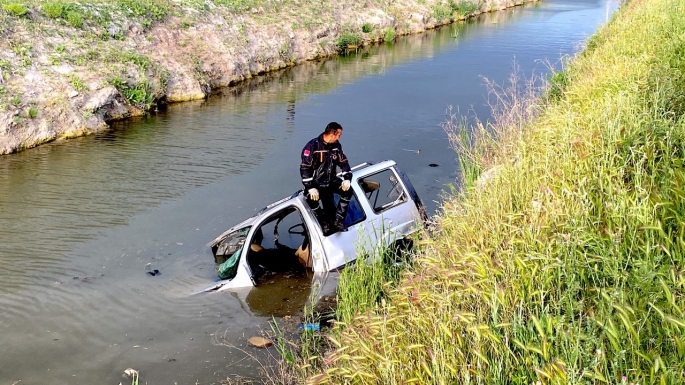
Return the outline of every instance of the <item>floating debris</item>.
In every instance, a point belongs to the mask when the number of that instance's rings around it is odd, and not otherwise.
[[[270,346],[274,344],[271,340],[261,337],[257,336],[253,336],[248,339],[248,342],[254,346],[258,348],[265,348]]]
[[[318,331],[320,330],[320,326],[319,324],[311,323],[305,323],[307,324],[300,325],[300,329],[302,329],[308,331]]]
[[[123,374],[124,376],[132,378],[132,384],[138,385],[139,372],[138,371],[131,368],[127,368],[124,372]]]

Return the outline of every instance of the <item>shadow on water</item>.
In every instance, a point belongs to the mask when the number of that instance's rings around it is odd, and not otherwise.
[[[409,177],[431,214],[437,212],[442,192],[458,177],[457,162],[439,125],[448,104],[486,114],[481,75],[499,80],[507,78],[514,55],[526,71],[533,70],[538,59],[572,52],[605,18],[612,0],[548,0],[534,5],[486,15],[470,21],[367,48],[357,54],[326,61],[310,62],[219,91],[207,100],[173,105],[147,116],[114,124],[111,130],[93,136],[52,143],[22,153],[0,157],[0,265],[0,380],[6,382],[61,384],[119,383],[121,372],[129,366],[141,370],[141,380],[151,383],[213,383],[228,373],[254,376],[255,368],[236,351],[212,343],[217,333],[243,348],[245,339],[265,328],[270,315],[297,314],[310,292],[312,277],[288,277],[266,281],[259,287],[234,292],[191,295],[216,281],[216,271],[206,242],[258,209],[301,188],[298,172],[299,150],[331,120],[340,121],[346,129],[341,141],[352,163],[395,159]],[[145,272],[156,270],[161,273],[152,277]]]
[[[239,301],[242,309],[256,317],[280,317],[296,315],[301,312],[304,306],[306,305],[311,294],[311,287],[312,279],[311,275],[299,274],[274,274],[261,282],[259,286],[255,287],[239,289],[232,291],[231,295]]]

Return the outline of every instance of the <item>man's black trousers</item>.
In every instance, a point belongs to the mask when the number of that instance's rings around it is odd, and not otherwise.
[[[336,222],[343,224],[347,214],[348,208],[353,192],[351,186],[346,192],[341,189],[342,180],[335,178],[329,186],[323,187],[317,187],[319,194],[319,201],[312,201],[307,193],[307,200],[309,205],[315,212],[321,223],[322,227],[326,227]],[[334,193],[340,194],[340,198],[336,208],[334,197]]]

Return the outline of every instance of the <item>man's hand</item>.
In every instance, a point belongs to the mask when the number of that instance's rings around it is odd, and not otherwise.
[[[344,191],[346,191],[350,188],[350,184],[351,184],[349,180],[344,180],[341,185],[341,189]]]
[[[312,188],[308,190],[308,192],[310,199],[314,201],[318,201],[319,199],[319,193],[318,189],[314,188]]]

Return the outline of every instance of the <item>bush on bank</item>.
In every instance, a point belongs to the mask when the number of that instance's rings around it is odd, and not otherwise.
[[[423,242],[425,250],[412,268],[382,302],[350,324],[339,324],[330,337],[336,349],[321,360],[322,372],[309,377],[308,383],[387,384],[532,384],[598,383],[619,384],[677,384],[685,382],[685,187],[685,51],[685,0],[636,0],[622,6],[611,22],[588,41],[587,47],[554,82],[536,119],[502,119],[514,125],[490,125],[461,138],[461,159],[477,176],[482,170],[497,169],[484,184],[467,179],[463,193],[444,203],[437,233]]]

